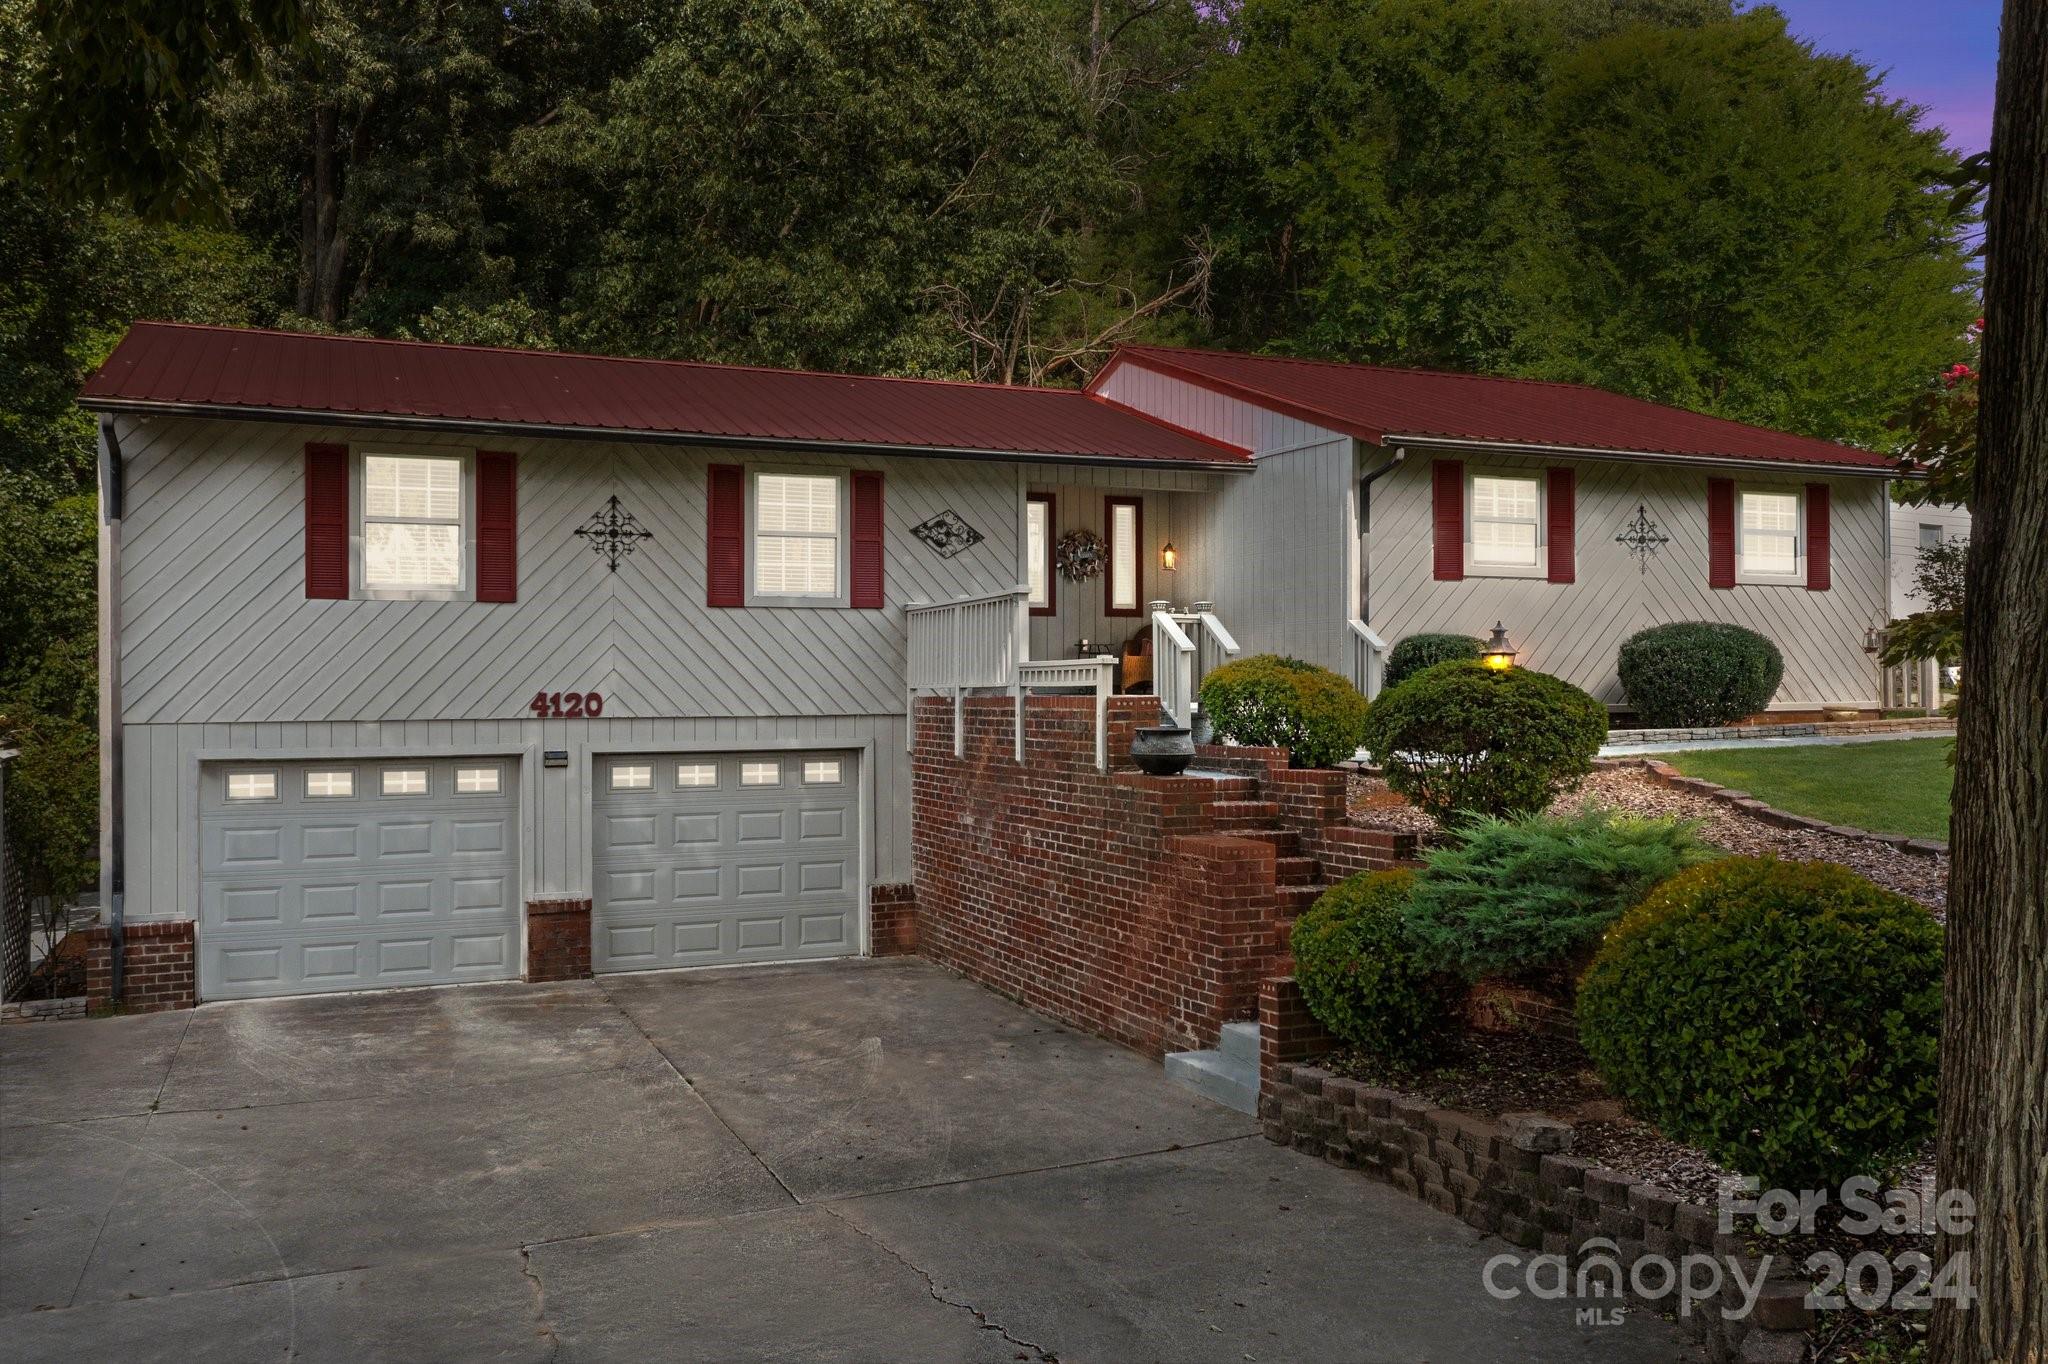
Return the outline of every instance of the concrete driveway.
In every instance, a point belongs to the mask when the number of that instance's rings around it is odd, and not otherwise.
[[[1480,1266],[1504,1246],[1381,1186],[1264,1141],[1251,1121],[1179,1090],[1143,1058],[1052,1024],[921,961],[888,961],[225,1004],[180,1014],[0,1028],[0,1355],[10,1359],[488,1360],[1377,1361],[1665,1361],[1698,1357],[1665,1322],[1636,1317],[1620,1328],[1575,1327],[1569,1303],[1496,1302],[1481,1290]]]

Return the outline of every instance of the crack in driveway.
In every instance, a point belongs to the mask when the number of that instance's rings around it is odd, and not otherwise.
[[[545,1288],[537,1270],[533,1267],[531,1257],[531,1246],[522,1245],[518,1250],[520,1269],[522,1275],[531,1285],[535,1303],[535,1317],[538,1334],[548,1342],[550,1362],[557,1359],[561,1353],[562,1342],[558,1332],[547,1316]]]
[[[970,1313],[983,1329],[994,1331],[1006,1342],[1031,1352],[1030,1358],[1045,1364],[1058,1364],[1058,1356],[1042,1345],[1016,1336],[1004,1326],[970,1303],[957,1301],[942,1294],[932,1274],[910,1260],[876,1235],[845,1217],[828,1204],[818,1204],[820,1208],[922,1279],[931,1297],[943,1305]]]

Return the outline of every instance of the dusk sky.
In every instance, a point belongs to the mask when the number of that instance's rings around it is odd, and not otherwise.
[[[1796,34],[1826,52],[1852,53],[1885,74],[1884,88],[1891,96],[1928,107],[1930,122],[1946,129],[1951,147],[1966,155],[1986,148],[1990,132],[2000,3],[1990,0],[1774,0]]]

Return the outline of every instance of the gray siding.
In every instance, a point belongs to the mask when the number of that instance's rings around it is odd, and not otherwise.
[[[1954,538],[1969,539],[1971,520],[1968,508],[1944,505],[1909,506],[1893,503],[1889,511],[1891,568],[1890,611],[1893,618],[1901,618],[1927,607],[1914,588],[1920,542],[1920,528],[1924,525],[1937,526],[1943,539]]]
[[[1191,383],[1144,368],[1133,362],[1117,367],[1096,390],[1101,396],[1209,437],[1252,451],[1256,455],[1322,443],[1338,438],[1339,433]]]
[[[1450,631],[1485,636],[1497,619],[1505,622],[1523,664],[1570,680],[1611,705],[1624,700],[1614,666],[1618,647],[1628,636],[1653,624],[1689,620],[1726,621],[1755,630],[1778,643],[1787,663],[1777,705],[1876,704],[1876,669],[1862,649],[1865,628],[1881,623],[1885,610],[1887,500],[1881,479],[1831,478],[1832,589],[1821,593],[1794,586],[1744,586],[1718,591],[1707,587],[1706,470],[1591,461],[1574,463],[1577,486],[1577,582],[1559,585],[1540,580],[1469,577],[1459,583],[1432,578],[1431,458],[1412,450],[1405,464],[1375,485],[1369,546],[1372,592],[1370,624],[1391,643],[1421,631]],[[1641,505],[1672,540],[1639,569],[1635,556],[1615,540]],[[1539,469],[1564,462],[1466,455],[1467,466]],[[1800,486],[1813,478],[1762,471],[1737,476],[1739,483]]]

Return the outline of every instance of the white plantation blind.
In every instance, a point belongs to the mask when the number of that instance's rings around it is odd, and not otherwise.
[[[840,481],[836,476],[764,474],[757,476],[755,488],[755,591],[762,596],[837,596],[839,591]]]
[[[1471,480],[1471,520],[1472,560],[1475,565],[1514,567],[1534,567],[1537,562],[1539,499],[1537,479],[1476,475]]]
[[[458,588],[462,582],[462,462],[455,458],[365,455],[363,466],[363,535],[364,585],[373,588]]]
[[[1138,595],[1138,506],[1127,503],[1114,503],[1109,509],[1111,557],[1110,574],[1111,610],[1135,610],[1139,608]]]
[[[1050,604],[1049,579],[1050,547],[1050,503],[1035,499],[1027,502],[1027,541],[1029,606],[1044,607]]]
[[[1740,566],[1741,572],[1790,576],[1798,574],[1799,495],[1795,493],[1756,492],[1746,491],[1740,495]]]

